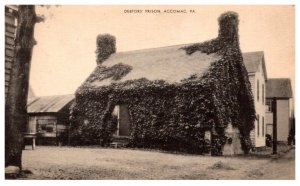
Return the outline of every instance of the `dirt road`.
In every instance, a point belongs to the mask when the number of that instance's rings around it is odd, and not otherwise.
[[[23,153],[23,170],[30,170],[33,174],[28,174],[22,179],[201,179],[199,180],[208,179],[295,179],[295,150],[293,149],[283,154],[272,157],[246,156],[222,157],[216,157],[196,155],[173,154],[155,151],[120,149],[88,148],[56,147],[37,147],[37,150],[25,150]]]

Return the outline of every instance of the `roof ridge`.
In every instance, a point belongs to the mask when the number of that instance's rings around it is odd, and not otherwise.
[[[191,45],[196,44],[201,42],[194,42],[192,43],[179,44],[164,46],[157,47],[145,48],[139,49],[129,50],[117,52],[112,55],[116,55],[114,54],[130,53],[141,52],[149,50],[157,50],[165,48],[169,48],[183,46]],[[250,51],[242,52],[242,54],[258,53],[262,53],[264,56],[264,51],[262,50],[258,50],[256,51]]]
[[[139,49],[129,50],[117,52],[115,54],[125,53],[129,53],[133,52],[131,53],[137,52],[149,50],[153,50],[165,48],[170,48],[178,46],[182,46],[195,44],[197,43],[190,43],[186,44],[179,44],[164,46],[157,47],[145,48]]]
[[[264,51],[260,50],[256,51],[250,51],[242,52],[242,54],[249,53],[264,53]]]
[[[287,80],[291,80],[291,79],[287,77],[283,77],[281,78],[270,78],[267,80],[280,80],[278,79]]]
[[[75,97],[75,94],[65,94],[61,95],[54,95],[40,96],[36,96],[37,98],[41,98],[52,97],[56,97],[69,96],[74,95]]]

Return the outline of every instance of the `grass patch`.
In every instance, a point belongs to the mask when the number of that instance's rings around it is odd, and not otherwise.
[[[264,175],[262,171],[258,169],[254,169],[256,170],[251,170],[248,174],[249,177],[260,177]]]
[[[236,169],[226,164],[221,161],[218,161],[218,162],[207,168],[210,168],[208,169],[219,170],[236,170]]]

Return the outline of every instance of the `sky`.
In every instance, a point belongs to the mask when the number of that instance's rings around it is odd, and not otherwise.
[[[75,93],[76,89],[84,82],[96,66],[96,38],[98,34],[108,33],[116,37],[117,52],[190,43],[201,42],[215,38],[218,33],[218,24],[217,19],[222,12],[229,11],[234,11],[238,13],[240,22],[239,26],[240,44],[242,52],[264,51],[268,78],[291,78],[294,92],[295,74],[295,25],[294,7],[285,5],[269,6],[206,6],[202,5],[192,6],[113,6],[91,6],[83,5],[67,6],[36,7],[36,13],[45,17],[45,22],[36,24],[35,31],[35,38],[38,44],[34,46],[30,76],[30,84],[36,96],[58,95]],[[169,10],[194,10],[194,13],[159,13],[145,13],[145,10]],[[130,10],[143,10],[143,13],[124,13]]]

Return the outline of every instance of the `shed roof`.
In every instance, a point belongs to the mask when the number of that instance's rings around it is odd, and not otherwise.
[[[58,112],[62,109],[76,97],[72,94],[68,94],[70,95],[63,95],[51,96],[39,97],[34,101],[30,103],[27,107],[27,112],[30,113],[49,113]]]
[[[220,57],[216,52],[208,55],[199,51],[197,51],[188,56],[183,48],[192,44],[187,44],[185,45],[178,45],[165,47],[146,49],[124,52],[119,52],[111,55],[107,60],[103,62],[102,67],[97,67],[85,83],[85,86],[97,88],[98,87],[109,85],[114,82],[120,82],[142,78],[146,78],[149,80],[164,80],[170,83],[175,83],[180,81],[193,75],[201,76],[206,72],[211,64],[212,63],[220,59]],[[263,67],[265,72],[263,52],[259,51],[260,52],[249,52],[243,54],[244,62],[248,73],[257,72],[260,63],[263,63]],[[111,76],[106,78],[102,76],[99,78],[94,78],[102,73],[115,73],[113,72],[109,72],[110,68],[116,67],[119,64],[131,66],[131,71],[123,77],[117,80]]]
[[[269,98],[274,98],[272,97],[281,98],[292,98],[292,93],[291,82],[289,78],[273,78],[268,80],[266,84],[266,97]]]

